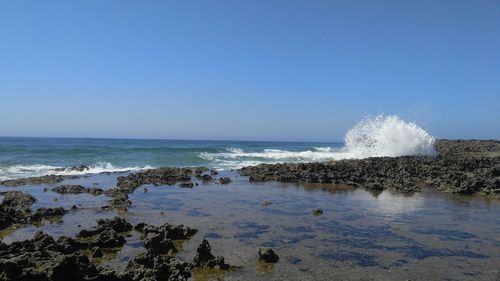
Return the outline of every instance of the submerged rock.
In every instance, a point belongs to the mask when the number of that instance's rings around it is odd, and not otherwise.
[[[56,207],[58,208],[41,208],[37,209],[35,213],[31,215],[30,220],[33,222],[39,222],[45,219],[53,219],[51,218],[62,216],[68,212],[68,211],[61,207]]]
[[[270,263],[275,263],[279,261],[279,256],[270,248],[259,248],[258,251],[259,259]]]
[[[195,266],[199,267],[203,267],[216,268],[226,270],[232,268],[232,266],[225,263],[225,259],[221,256],[215,257],[211,252],[211,247],[209,243],[206,239],[203,239],[202,243],[198,246],[196,255],[194,258],[194,262]]]
[[[46,175],[48,176],[34,177],[20,179],[16,179],[0,181],[0,185],[9,186],[31,185],[50,184],[52,184],[60,182],[66,179],[74,179],[79,177],[77,176],[73,176],[53,175]]]
[[[232,180],[228,177],[223,177],[219,178],[219,183],[222,184],[228,184],[232,182]]]
[[[102,249],[96,246],[92,248],[92,257],[94,258],[103,257],[103,253]]]
[[[132,225],[122,218],[116,217],[112,219],[105,219],[97,220],[98,225],[97,229],[91,230],[81,230],[76,236],[81,239],[85,239],[82,243],[88,248],[96,247],[105,248],[110,248],[121,247],[126,242],[125,237],[123,233],[132,230]]]
[[[52,189],[52,192],[53,191],[60,194],[76,194],[87,193],[93,195],[100,195],[104,193],[104,190],[103,190],[99,188],[86,188],[80,185],[63,185]]]
[[[4,208],[12,208],[23,209],[31,207],[36,201],[36,199],[31,195],[30,194],[19,191],[7,191],[5,192],[1,192],[0,195],[4,196],[3,201],[1,204]]]
[[[192,188],[194,187],[194,183],[190,182],[188,183],[181,183],[180,182],[179,187],[186,188]]]
[[[323,210],[319,208],[315,209],[313,209],[312,212],[313,215],[318,216],[322,214],[323,214]]]

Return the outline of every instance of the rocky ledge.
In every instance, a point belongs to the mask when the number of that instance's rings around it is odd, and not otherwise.
[[[9,245],[0,242],[0,280],[44,280],[48,281],[71,280],[92,280],[96,281],[113,280],[117,281],[160,280],[188,280],[191,276],[191,270],[195,267],[209,266],[224,269],[236,268],[226,264],[223,257],[214,257],[210,252],[210,245],[205,239],[198,249],[193,263],[182,261],[172,256],[177,251],[172,240],[187,240],[197,231],[181,225],[177,226],[166,224],[159,226],[148,225],[143,223],[133,226],[122,218],[116,217],[112,219],[98,220],[97,228],[89,230],[82,230],[75,238],[61,237],[56,240],[51,236],[42,232],[37,232],[32,239],[13,243]],[[127,231],[140,231],[146,252],[138,255],[129,261],[124,271],[120,272],[99,267],[93,262],[93,258],[102,257],[104,253],[119,249],[126,241]]]
[[[30,208],[37,200],[30,194],[19,191],[7,191],[5,192],[1,192],[0,195],[3,196],[3,200],[0,204],[0,230],[1,230],[14,225],[20,225],[32,223],[40,223],[46,220],[49,220],[61,218],[67,212],[63,207],[51,208],[40,208],[34,211]]]
[[[61,182],[66,179],[74,179],[79,177],[77,176],[71,175],[46,175],[48,176],[32,177],[28,178],[16,179],[0,181],[0,185],[7,186],[33,185],[48,184],[53,184]]]
[[[477,193],[495,197],[500,196],[500,141],[490,141],[438,140],[435,145],[438,156],[420,156],[380,157],[356,160],[345,160],[316,163],[289,164],[285,163],[275,164],[263,164],[255,166],[245,167],[239,170],[240,175],[248,176],[250,181],[273,181],[299,183],[324,183],[343,184],[362,187],[373,190],[382,190],[388,188],[403,192],[411,192],[420,191],[423,186],[431,187],[440,191],[464,194],[472,194]]]

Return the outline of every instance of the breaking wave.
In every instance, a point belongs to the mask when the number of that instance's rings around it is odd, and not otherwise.
[[[135,171],[152,168],[150,166],[138,167],[116,167],[108,162],[103,162],[93,165],[85,166],[63,167],[54,166],[38,164],[30,165],[16,165],[5,167],[0,167],[0,180],[22,178],[49,175],[74,175],[95,174],[107,172],[120,172]]]
[[[345,134],[345,147],[313,147],[307,150],[299,151],[294,151],[274,149],[266,149],[259,151],[248,151],[238,148],[227,148],[225,152],[212,153],[206,152],[198,154],[200,158],[213,162],[214,166],[219,169],[237,168],[264,163],[293,162],[307,162],[350,159],[360,159],[372,157],[394,157],[408,155],[435,155],[434,144],[435,138],[423,129],[414,123],[405,121],[394,115],[387,116],[379,115],[374,118],[362,120]]]

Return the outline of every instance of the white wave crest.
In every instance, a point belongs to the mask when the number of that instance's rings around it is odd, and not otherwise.
[[[371,119],[364,119],[346,133],[345,140],[345,146],[342,148],[328,147],[316,147],[301,151],[293,151],[274,149],[265,149],[261,151],[245,151],[239,148],[227,148],[225,152],[211,153],[205,152],[198,155],[201,158],[212,162],[216,169],[234,169],[246,166],[264,163],[293,162],[310,162],[349,159],[361,159],[371,157],[380,157],[384,156],[393,157],[408,155],[435,155],[434,144],[435,138],[414,123],[405,121],[394,115],[389,116],[379,115]]]
[[[86,166],[85,168],[77,169],[73,167],[63,167],[38,164],[30,165],[14,165],[0,168],[0,180],[15,179],[19,178],[34,177],[48,175],[73,175],[96,174],[106,172],[120,172],[135,171],[152,168],[151,166],[137,167],[116,167],[108,162],[101,162],[94,165]]]

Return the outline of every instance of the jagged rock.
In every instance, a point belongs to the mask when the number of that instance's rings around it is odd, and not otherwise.
[[[279,261],[279,256],[270,248],[260,248],[258,249],[259,259],[270,263],[275,263]]]
[[[35,213],[31,215],[30,220],[34,222],[39,222],[43,220],[44,219],[50,219],[55,217],[62,216],[68,212],[65,209],[61,207],[56,207],[58,208],[41,208],[37,209]]]
[[[3,202],[0,204],[5,208],[12,208],[23,209],[31,207],[36,201],[36,199],[31,195],[30,194],[19,191],[7,191],[5,192],[1,192],[0,195],[4,196]]]
[[[60,182],[66,179],[74,179],[79,177],[77,176],[72,176],[52,175],[46,175],[48,176],[34,177],[26,178],[0,181],[0,185],[9,186],[31,185],[50,184],[52,184]]]
[[[222,184],[228,184],[232,182],[232,180],[228,177],[223,177],[219,178],[219,183]]]
[[[103,190],[99,188],[86,188],[80,185],[62,185],[52,189],[52,191],[53,191],[60,194],[76,194],[87,193],[93,195],[100,195],[104,193],[104,190]]]
[[[124,220],[123,218],[116,217],[112,219],[107,219],[97,220],[98,225],[97,229],[91,230],[81,230],[77,235],[78,238],[92,238],[87,240],[83,243],[89,248],[95,246],[103,248],[110,248],[121,247],[125,242],[125,238],[122,233],[132,230],[132,225]]]
[[[103,257],[103,253],[102,249],[96,246],[92,248],[92,257],[94,258]]]
[[[313,209],[312,212],[313,215],[318,216],[322,214],[323,214],[323,210],[319,208],[315,209]]]
[[[440,191],[464,194],[482,193],[488,195],[496,196],[496,188],[497,176],[500,165],[500,141],[456,141],[438,140],[435,145],[440,156],[419,156],[379,157],[354,160],[355,159],[315,163],[306,163],[290,164],[286,163],[272,164],[263,164],[255,166],[245,167],[239,170],[240,175],[249,176],[249,181],[266,181],[343,184],[355,187],[360,186],[372,191],[379,191],[389,188],[405,193],[419,191],[422,185],[433,187]]]
[[[196,255],[194,258],[194,262],[195,266],[200,267],[218,268],[225,270],[229,269],[233,266],[225,263],[225,259],[221,256],[215,257],[211,252],[211,247],[209,243],[206,239],[203,239],[202,243],[198,246]]]

